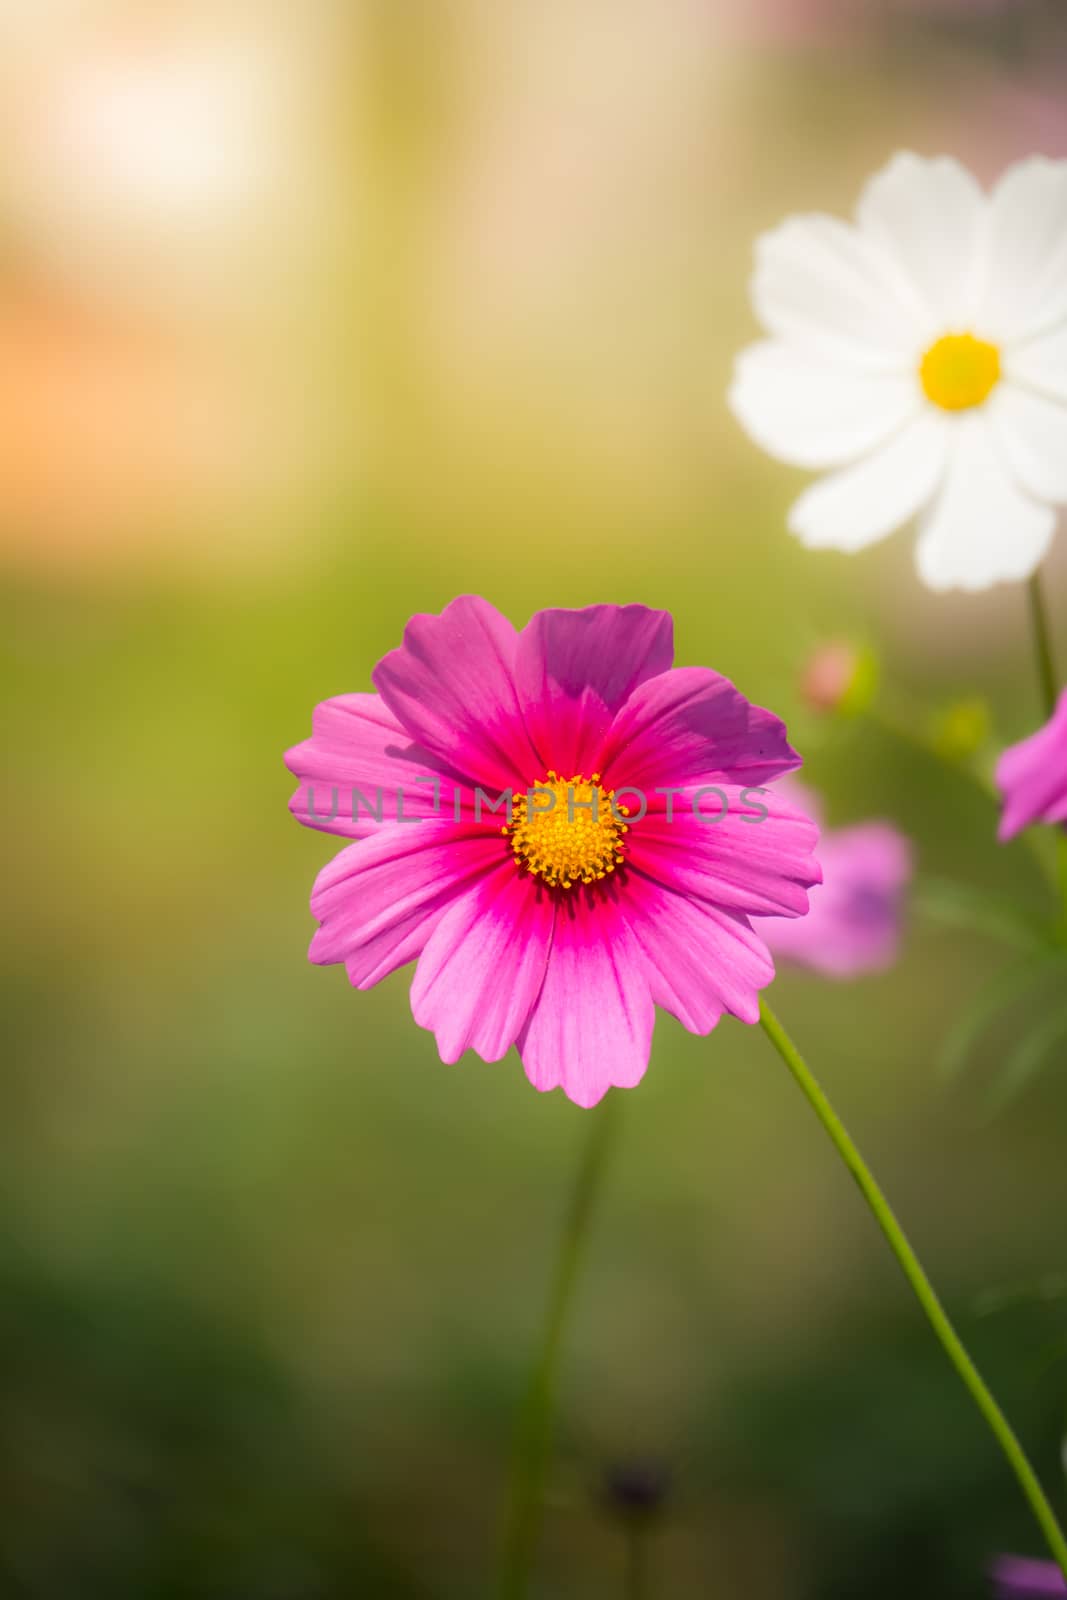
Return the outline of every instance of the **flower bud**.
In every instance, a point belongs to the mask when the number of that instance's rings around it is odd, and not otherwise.
[[[847,641],[826,641],[816,649],[804,667],[800,682],[800,693],[807,705],[818,712],[854,715],[865,709],[873,700],[878,680],[878,661],[870,647],[858,647]]]
[[[938,752],[948,760],[961,761],[975,754],[988,741],[991,726],[988,706],[982,698],[976,697],[952,703],[936,719],[933,729],[933,739]]]

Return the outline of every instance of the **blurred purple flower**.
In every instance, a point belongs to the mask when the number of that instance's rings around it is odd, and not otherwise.
[[[994,1590],[999,1600],[1041,1600],[1045,1597],[1067,1596],[1067,1583],[1055,1563],[1013,1556],[1003,1556],[996,1562],[992,1571]]]
[[[1067,825],[1067,692],[1065,688],[1049,721],[1036,732],[1003,752],[996,767],[996,782],[1005,802],[997,835],[1001,842],[1007,841],[1023,829],[1036,822]]]
[[[794,925],[788,917],[761,918],[758,929],[773,954],[831,978],[846,979],[889,968],[897,958],[902,927],[904,894],[914,868],[910,841],[888,821],[875,820],[821,833],[818,853],[824,880],[809,891],[809,915]],[[779,792],[787,791],[791,802],[802,807],[819,822],[821,807],[818,797],[805,787],[792,781],[778,783]]]
[[[662,1463],[653,1460],[619,1461],[608,1468],[604,1482],[604,1497],[610,1508],[620,1515],[629,1518],[639,1517],[648,1518],[660,1512],[670,1490],[670,1474]]]

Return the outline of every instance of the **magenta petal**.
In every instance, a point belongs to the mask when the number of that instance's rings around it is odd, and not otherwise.
[[[775,969],[765,944],[745,918],[706,902],[686,898],[636,872],[627,872],[623,896],[626,917],[644,955],[653,1000],[676,1017],[689,1032],[707,1034],[725,1011],[754,1024],[759,1018],[758,991],[772,981]]]
[[[704,899],[724,908],[750,915],[803,916],[808,908],[807,889],[821,880],[820,868],[812,853],[819,837],[815,823],[772,788],[743,800],[743,791],[730,784],[715,785],[726,798],[728,808],[720,821],[698,821],[693,806],[708,817],[718,816],[723,804],[717,793],[686,790],[674,799],[672,820],[664,813],[652,813],[633,825],[628,835],[628,856],[635,868],[680,893]],[[754,821],[757,805],[768,813],[762,821]]]
[[[997,837],[1004,842],[1032,823],[1061,824],[1067,822],[1067,692],[1065,688],[1049,721],[1034,734],[1004,751],[997,765],[996,782],[1004,798],[1004,807]]]
[[[352,984],[367,989],[397,968],[414,959],[423,950],[436,925],[459,893],[500,863],[501,839],[485,828],[466,828],[447,823],[425,821],[410,825],[393,825],[377,831],[373,837],[348,846],[318,874],[310,905],[321,926],[311,942],[310,959],[318,965],[344,961]]]
[[[568,1098],[582,1107],[594,1106],[612,1086],[631,1087],[640,1081],[647,1067],[655,1012],[640,950],[616,901],[576,890],[559,900],[553,943],[543,987],[517,1043],[528,1079],[540,1091],[561,1087]]]
[[[433,816],[436,795],[447,817],[453,788],[441,761],[416,745],[379,696],[370,692],[341,695],[322,702],[313,710],[312,737],[286,752],[285,765],[302,782],[290,801],[290,810],[304,825],[352,838],[367,838],[382,826],[376,819],[380,810],[382,821],[396,821],[398,797],[402,796],[403,814],[410,817]],[[419,779],[438,778],[439,790]]]
[[[510,858],[455,901],[438,922],[420,957],[410,993],[415,1022],[435,1033],[442,1060],[453,1063],[469,1047],[487,1061],[499,1061],[514,1042],[540,991],[550,953],[556,901],[551,893],[526,874],[519,872]]]
[[[721,781],[741,785],[761,784],[800,766],[800,759],[787,742],[784,724],[771,713],[748,702],[726,677],[704,668],[678,668],[640,684],[615,719],[604,748],[601,769],[613,785],[633,785],[650,793],[658,786],[696,785]]]
[[[382,658],[371,675],[383,699],[416,744],[424,745],[457,773],[495,792],[530,783],[540,776],[538,759],[527,735],[513,679],[518,637],[511,623],[480,597],[464,596],[452,601],[440,615],[418,614],[407,624],[402,645]]]
[[[613,718],[639,683],[669,670],[673,656],[673,626],[670,614],[640,606],[595,605],[583,610],[545,610],[534,615],[519,637],[516,675],[527,727],[546,769],[553,768],[564,777],[599,770],[601,749]]]

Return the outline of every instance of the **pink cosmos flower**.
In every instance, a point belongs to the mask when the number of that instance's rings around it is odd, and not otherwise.
[[[1055,1563],[1005,1555],[998,1560],[993,1570],[994,1587],[999,1600],[1041,1600],[1045,1597],[1067,1596],[1067,1584]]]
[[[1049,721],[1034,734],[1003,751],[996,769],[996,783],[1004,798],[1004,807],[998,831],[999,841],[1005,842],[1034,822],[1067,825],[1067,692],[1065,688]]]
[[[378,692],[342,695],[317,706],[311,738],[286,754],[288,768],[302,781],[290,807],[303,823],[354,839],[319,875],[310,904],[321,925],[309,950],[314,963],[343,963],[354,986],[368,989],[392,971],[417,959],[411,994],[414,1020],[435,1034],[442,1059],[454,1063],[466,1048],[493,1062],[516,1044],[528,1077],[540,1091],[560,1086],[573,1102],[590,1107],[612,1086],[635,1086],[647,1068],[656,1003],[695,1033],[707,1033],[726,1011],[752,1024],[758,1017],[757,992],[773,978],[773,962],[750,917],[804,915],[809,886],[819,881],[813,822],[764,785],[800,765],[778,717],[749,703],[725,677],[705,668],[674,669],[670,614],[635,606],[540,611],[520,633],[484,599],[461,596],[438,615],[418,615],[371,675]],[[513,811],[489,808],[510,793]]]
[[[809,915],[800,921],[777,917],[760,920],[757,927],[775,956],[788,959],[831,978],[846,979],[889,968],[897,958],[902,927],[904,894],[913,870],[911,843],[891,824],[884,821],[871,821],[821,833],[819,852],[824,881],[812,894]],[[821,802],[812,791],[789,779],[780,789],[791,802],[821,823]]]

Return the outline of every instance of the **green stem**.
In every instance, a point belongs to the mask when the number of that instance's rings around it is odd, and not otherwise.
[[[760,1018],[763,1029],[793,1076],[857,1184],[943,1348],[997,1440],[1016,1477],[1062,1573],[1067,1579],[1067,1541],[1046,1495],[1020,1443],[950,1321],[890,1205],[820,1085],[769,1006],[761,999]]]
[[[1028,587],[1031,618],[1039,678],[1046,718],[1052,716],[1057,700],[1057,681],[1052,651],[1050,627],[1039,572],[1035,572],[1030,579]]]
[[[649,1593],[648,1578],[647,1518],[639,1514],[628,1517],[627,1530],[626,1600],[646,1600]]]
[[[593,1208],[618,1114],[619,1093],[610,1093],[591,1114],[584,1151],[564,1221],[537,1356],[521,1411],[517,1433],[498,1589],[500,1600],[524,1600],[541,1527],[545,1483],[552,1442],[557,1369],[563,1331],[581,1261]]]

